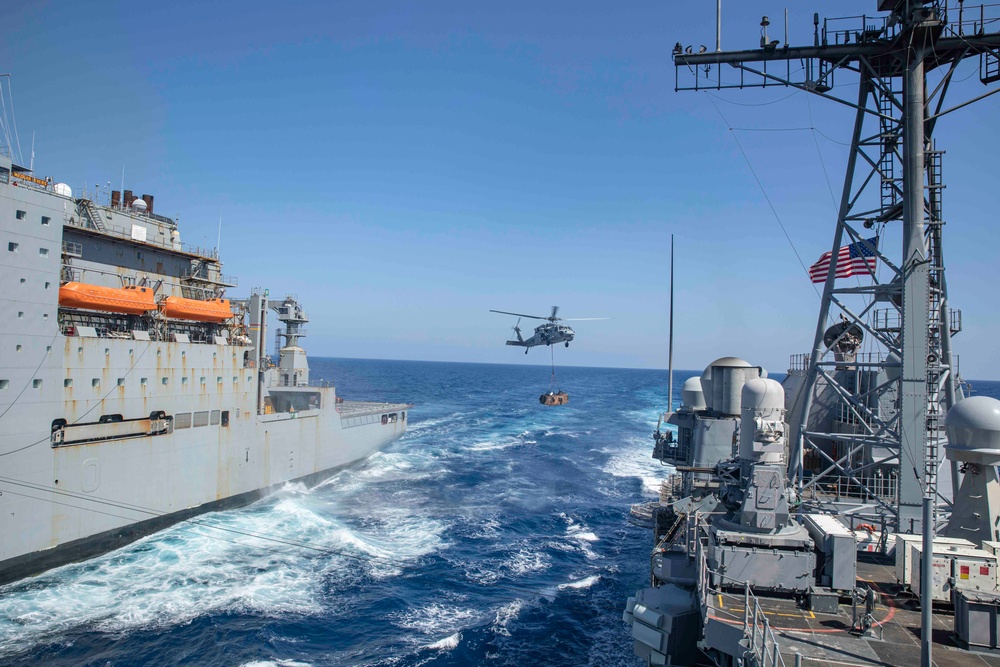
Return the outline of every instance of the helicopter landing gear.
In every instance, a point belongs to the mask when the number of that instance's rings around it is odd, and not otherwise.
[[[528,348],[525,349],[525,354],[528,354]]]
[[[569,342],[566,342],[565,345],[566,348],[570,347],[569,346]]]

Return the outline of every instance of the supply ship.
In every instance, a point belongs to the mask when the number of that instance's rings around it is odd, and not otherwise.
[[[803,277],[824,287],[811,351],[793,356],[781,383],[751,361],[724,355],[684,383],[680,406],[669,405],[654,434],[653,458],[673,467],[657,502],[633,507],[633,516],[653,528],[649,585],[628,599],[624,613],[637,655],[645,665],[940,665],[1000,665],[1000,400],[966,394],[951,340],[962,331],[962,313],[950,306],[945,267],[944,150],[934,140],[934,129],[995,92],[1000,77],[1000,8],[929,0],[876,0],[872,15],[822,19],[812,14],[812,39],[801,47],[784,40],[769,37],[770,18],[761,18],[759,48],[723,51],[718,17],[715,52],[678,43],[673,50],[677,90],[737,90],[778,85],[846,105],[856,113],[832,245]],[[977,75],[986,92],[959,85]],[[948,230],[961,234],[963,220],[956,220]],[[957,89],[965,98],[945,101]]]
[[[227,291],[237,287],[237,278],[224,274],[217,250],[184,245],[176,220],[154,213],[155,197],[124,190],[75,194],[69,185],[39,177],[13,160],[9,149],[0,151],[0,391],[0,584],[96,555],[199,513],[249,503],[290,480],[313,484],[337,469],[362,459],[403,435],[407,425],[407,404],[344,401],[328,383],[310,381],[307,353],[300,346],[308,318],[296,297],[271,298],[268,290],[254,289],[244,298],[227,298]],[[281,345],[276,365],[267,353],[269,311],[281,323],[275,334]]]

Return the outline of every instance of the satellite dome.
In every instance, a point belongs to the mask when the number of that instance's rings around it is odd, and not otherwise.
[[[1000,400],[982,396],[977,396],[965,399],[957,403],[948,411],[945,422],[948,441],[946,452],[949,459],[985,465],[1000,465]]]
[[[72,188],[68,184],[64,183],[56,183],[53,187],[53,191],[57,194],[66,197],[72,197]]]
[[[135,199],[131,205],[133,209],[137,211],[142,212],[146,211],[147,205],[145,201],[141,199]]]

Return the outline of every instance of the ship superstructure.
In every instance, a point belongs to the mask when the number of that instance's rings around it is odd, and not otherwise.
[[[396,440],[406,429],[406,405],[343,401],[329,383],[310,383],[306,353],[299,345],[307,318],[295,297],[271,302],[267,290],[255,289],[247,298],[229,299],[226,291],[237,287],[237,278],[224,274],[217,251],[184,244],[176,221],[154,212],[154,197],[125,190],[76,195],[68,185],[39,177],[0,152],[0,340],[0,583],[108,550],[187,517],[213,509],[247,503],[288,480],[316,481]],[[267,314],[272,308],[286,327],[277,366],[267,354]]]
[[[654,531],[650,585],[631,598],[625,611],[638,655],[648,664],[778,665],[783,664],[969,664],[969,650],[998,651],[1000,607],[1000,479],[1000,401],[979,397],[964,399],[950,340],[961,330],[961,313],[949,306],[944,258],[943,153],[932,139],[938,122],[990,93],[948,105],[944,102],[963,60],[977,58],[979,80],[987,86],[1000,80],[1000,15],[996,6],[949,6],[935,0],[878,0],[876,16],[813,20],[813,44],[797,47],[768,36],[769,17],[762,17],[759,49],[696,52],[678,43],[673,52],[678,90],[787,86],[850,106],[856,113],[844,186],[831,251],[808,273],[824,287],[812,352],[794,356],[783,384],[769,379],[765,370],[735,357],[722,357],[685,383],[681,408],[665,413],[655,435],[654,458],[676,466],[677,476],[664,485],[660,502],[636,515],[650,517]],[[901,230],[901,249],[878,242],[890,225]],[[841,97],[834,79],[857,81],[856,97]],[[836,280],[853,274],[862,276],[848,284]]]

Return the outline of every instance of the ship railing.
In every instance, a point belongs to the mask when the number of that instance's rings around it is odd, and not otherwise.
[[[696,550],[698,565],[698,593],[703,618],[707,618],[710,609],[712,618],[731,625],[742,625],[743,640],[741,644],[746,652],[743,657],[743,663],[760,667],[785,667],[776,636],[757,596],[753,593],[749,582],[731,578],[708,567],[705,540],[698,540]],[[695,524],[700,523],[701,515],[697,512]],[[732,593],[734,589],[742,589],[742,593]]]
[[[308,329],[305,327],[299,327],[294,330],[282,329],[276,329],[275,333],[276,337],[287,336],[300,336],[304,337],[308,335]]]
[[[334,386],[333,381],[322,379],[311,379],[307,382],[296,381],[292,379],[276,378],[268,386],[277,388],[290,387],[302,387],[329,388]]]
[[[223,285],[229,287],[238,287],[238,277],[219,273],[212,277],[209,272],[202,268],[192,270],[191,268],[182,269],[179,277],[182,279],[198,281]]]
[[[744,582],[744,609],[743,632],[747,650],[756,660],[755,664],[761,667],[784,667],[784,662],[780,652],[778,643],[767,617],[760,606],[758,598],[751,590],[748,582]]]
[[[62,253],[64,256],[77,258],[82,257],[83,246],[80,243],[68,241],[62,241]]]
[[[866,42],[881,38],[893,39],[898,31],[897,25],[890,23],[887,16],[855,15],[845,17],[825,18],[823,22],[822,35],[821,39],[824,46]]]
[[[219,260],[218,248],[207,248],[166,240],[161,240],[154,237],[148,237],[142,241],[138,241],[132,237],[132,232],[116,225],[104,225],[105,229],[100,231],[100,233],[144,244],[193,255],[206,259]],[[86,225],[83,221],[73,218],[65,224],[92,231],[96,231]]]
[[[44,192],[52,192],[52,183],[38,180],[28,174],[16,171],[12,173],[8,171],[2,171],[0,177],[0,182],[6,183],[10,183],[18,187],[23,187]]]
[[[845,475],[837,475],[833,490],[827,486],[827,491],[835,493],[836,502],[841,502],[847,499],[870,499],[875,498],[891,504],[895,503],[898,496],[898,477],[892,473],[887,475],[867,475],[853,479]]]
[[[659,493],[660,502],[667,502],[676,497],[681,497],[683,490],[683,473],[670,473],[665,480],[661,482]]]
[[[826,366],[835,366],[839,369],[845,367],[853,369],[875,369],[885,366],[885,352],[872,352],[858,353],[848,356],[840,356],[832,352],[828,352],[820,359],[820,363]],[[811,359],[811,353],[790,354],[788,368],[788,373],[803,373],[808,369]],[[959,376],[959,355],[952,354],[952,363],[955,375]],[[961,327],[961,315],[959,310],[956,321]]]
[[[949,36],[956,36],[961,37],[985,34],[987,25],[993,26],[1000,22],[1000,3],[984,4],[966,9],[961,9],[961,0],[958,8],[953,7],[949,9],[951,19],[945,28],[945,34]]]

